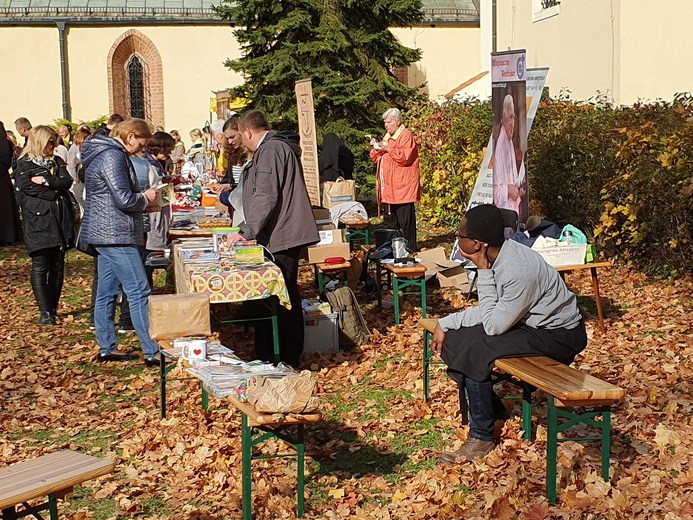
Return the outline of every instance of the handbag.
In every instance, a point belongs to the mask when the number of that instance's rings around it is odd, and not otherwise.
[[[323,184],[323,207],[330,209],[339,204],[346,202],[356,202],[356,185],[354,180],[346,180],[342,177],[338,177],[336,181],[332,182],[328,181]]]

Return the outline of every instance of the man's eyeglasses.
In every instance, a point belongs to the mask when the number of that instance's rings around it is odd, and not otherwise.
[[[469,236],[462,235],[457,232],[455,232],[454,237],[458,240],[467,238],[465,239],[475,240],[471,237],[467,237]]]

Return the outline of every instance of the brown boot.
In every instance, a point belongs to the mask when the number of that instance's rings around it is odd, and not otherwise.
[[[486,455],[495,448],[496,444],[494,441],[485,441],[470,437],[465,442],[457,451],[444,453],[439,456],[438,462],[443,464],[452,465],[460,462],[471,461],[475,459]]]

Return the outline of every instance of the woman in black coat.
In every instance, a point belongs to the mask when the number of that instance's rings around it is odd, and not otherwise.
[[[15,177],[18,188],[24,195],[23,215],[24,225],[24,240],[27,251],[32,260],[31,284],[40,312],[40,324],[45,325],[55,325],[56,311],[62,290],[64,271],[64,260],[65,252],[74,245],[74,208],[67,192],[72,184],[72,179],[67,170],[65,163],[58,157],[53,156],[54,150],[58,142],[58,134],[48,126],[39,125],[31,129],[28,142],[17,162]]]

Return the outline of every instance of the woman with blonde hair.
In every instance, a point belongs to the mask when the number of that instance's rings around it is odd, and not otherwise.
[[[70,189],[72,181],[65,164],[59,157],[54,157],[54,151],[58,143],[58,135],[51,127],[40,125],[30,129],[28,142],[17,161],[15,177],[18,188],[24,196],[23,214],[24,228],[24,240],[27,251],[32,259],[31,284],[40,312],[40,324],[45,325],[54,325],[63,284],[65,251],[74,246],[74,208],[66,191]]]
[[[98,361],[125,361],[131,359],[130,353],[118,350],[114,321],[115,309],[115,299],[122,287],[129,301],[132,321],[141,344],[147,366],[159,366],[158,344],[149,336],[148,298],[151,293],[141,256],[144,240],[143,213],[157,196],[153,188],[142,192],[130,157],[143,151],[152,136],[151,129],[145,120],[134,118],[129,118],[118,124],[111,131],[109,137],[96,135],[83,143],[81,155],[83,165],[86,170],[86,204],[80,239],[82,243],[92,245],[98,253],[98,284],[94,312],[94,323],[99,346]]]

